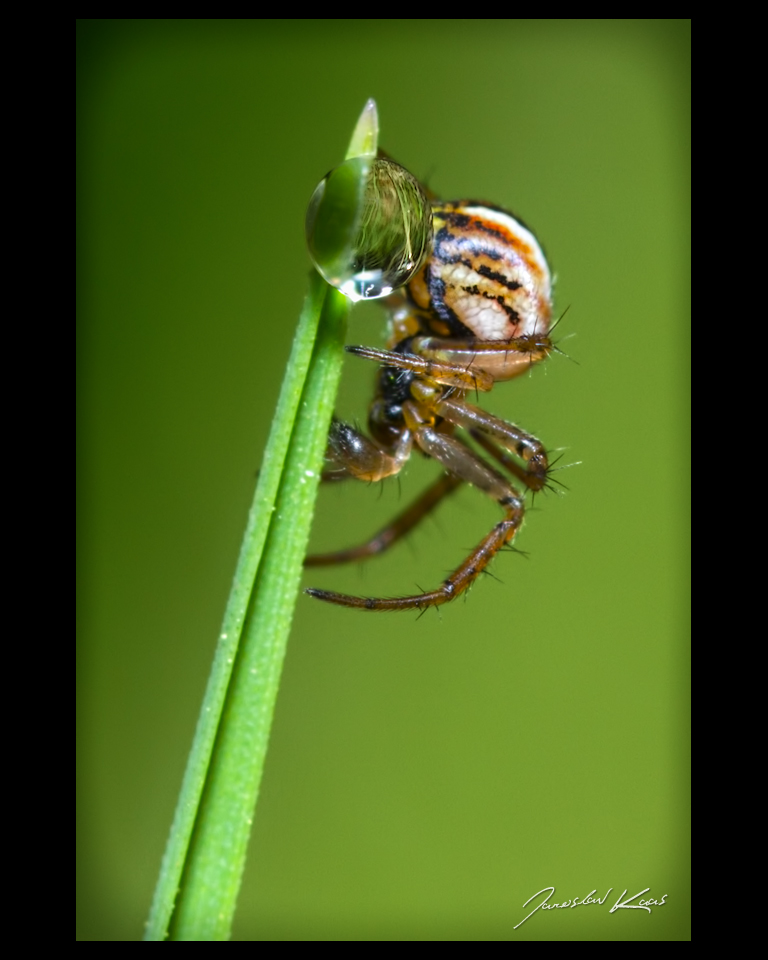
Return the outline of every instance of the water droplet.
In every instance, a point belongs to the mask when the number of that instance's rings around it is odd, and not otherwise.
[[[311,258],[324,279],[354,301],[382,297],[408,282],[422,266],[431,249],[433,232],[431,207],[422,187],[414,177],[394,161],[379,157],[362,156],[346,160],[327,175],[314,191],[306,214],[306,237]]]

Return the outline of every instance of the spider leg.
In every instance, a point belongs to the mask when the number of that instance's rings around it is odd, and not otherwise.
[[[413,353],[433,361],[457,366],[475,373],[479,371],[490,374],[494,381],[506,381],[526,372],[532,365],[547,358],[553,348],[550,338],[545,334],[533,334],[516,337],[501,341],[462,340],[453,338],[421,337],[414,338],[409,348]]]
[[[543,333],[512,338],[502,341],[487,341],[420,336],[411,339],[406,354],[366,347],[346,347],[347,351],[363,358],[412,371],[434,382],[467,390],[490,391],[494,382],[512,379],[547,357],[553,348],[550,338]]]
[[[413,372],[420,377],[426,378],[431,382],[466,390],[488,391],[493,388],[494,378],[479,368],[473,369],[450,362],[442,362],[419,356],[414,353],[403,353],[362,346],[346,346],[346,351],[362,358],[372,360],[386,366]]]
[[[444,398],[430,404],[436,413],[452,424],[464,427],[484,449],[532,491],[537,492],[546,487],[549,465],[546,450],[539,440],[514,425],[494,416],[486,411],[462,400]],[[522,466],[498,448],[499,446],[515,454],[522,462]]]
[[[530,474],[509,454],[477,429],[473,428],[469,432],[474,441],[480,446],[492,457],[515,477],[521,481],[534,492],[538,492],[541,488],[541,481],[539,477]]]
[[[476,486],[497,501],[504,511],[504,519],[498,523],[454,572],[436,590],[399,598],[362,598],[311,588],[305,591],[313,597],[340,605],[365,610],[394,610],[421,609],[446,603],[463,593],[485,569],[499,551],[513,540],[522,523],[524,512],[523,502],[508,481],[482,460],[461,441],[452,435],[440,432],[433,427],[433,418],[426,418],[417,404],[408,401],[403,409],[406,420],[418,445],[458,479]]]
[[[324,566],[345,563],[370,557],[383,552],[409,532],[450,493],[460,484],[461,480],[450,474],[444,474],[425,491],[418,499],[367,542],[358,546],[325,554],[309,555],[304,562],[304,566]]]

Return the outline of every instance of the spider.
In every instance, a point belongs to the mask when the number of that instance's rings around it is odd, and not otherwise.
[[[497,501],[504,516],[453,573],[435,590],[397,598],[363,598],[312,588],[305,592],[320,600],[367,611],[421,610],[451,601],[468,589],[501,549],[511,544],[523,522],[524,506],[520,492],[500,470],[491,466],[455,433],[460,427],[490,458],[535,494],[547,485],[549,465],[546,450],[536,438],[467,401],[467,397],[491,390],[496,382],[512,379],[547,357],[553,348],[549,335],[552,311],[550,270],[539,243],[530,230],[506,210],[485,203],[463,200],[433,203],[434,244],[425,265],[403,289],[389,298],[390,335],[386,350],[348,345],[347,352],[382,365],[368,419],[370,439],[353,427],[334,419],[329,436],[323,480],[354,478],[371,482],[393,476],[401,470],[415,448],[439,463],[445,472],[406,510],[369,541],[357,547],[305,558],[305,566],[337,564],[376,555],[395,543],[462,482],[471,484]]]

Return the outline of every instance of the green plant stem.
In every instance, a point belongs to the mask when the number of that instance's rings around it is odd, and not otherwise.
[[[144,940],[172,940],[228,940],[261,778],[289,630],[293,616],[342,361],[349,301],[313,273],[283,382],[206,691],[145,932]],[[376,155],[378,135],[378,114],[374,100],[368,100],[358,120],[346,157]]]
[[[229,936],[268,739],[288,632],[293,614],[342,359],[349,301],[314,274],[298,327],[250,514],[217,648],[145,934],[145,940],[163,940],[171,923],[173,940],[225,940]]]

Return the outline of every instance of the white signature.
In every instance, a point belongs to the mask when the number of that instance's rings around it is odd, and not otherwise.
[[[522,920],[512,929],[516,929],[540,909],[547,910],[569,908],[592,904],[604,904],[613,888],[609,888],[602,898],[594,897],[596,888],[583,898],[576,897],[560,903],[549,903],[550,899],[554,896],[555,886],[549,886],[539,891],[523,904],[524,908],[542,894],[547,893],[546,897]],[[668,894],[664,894],[659,901],[653,898],[637,899],[650,891],[650,886],[627,898],[627,888],[610,909],[608,913],[612,914],[620,909],[643,909],[651,913],[651,906],[661,906],[665,904]],[[632,902],[638,900],[636,904]]]

